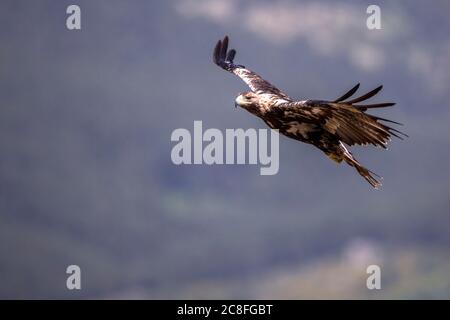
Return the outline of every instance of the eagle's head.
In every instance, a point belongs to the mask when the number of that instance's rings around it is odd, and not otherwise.
[[[254,114],[259,114],[261,111],[260,99],[258,95],[252,92],[246,92],[238,95],[235,100],[235,107],[239,106]]]

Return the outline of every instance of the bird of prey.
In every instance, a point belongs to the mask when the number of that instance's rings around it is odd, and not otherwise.
[[[241,65],[233,63],[236,53],[234,49],[228,50],[228,35],[223,40],[219,40],[214,50],[213,57],[214,63],[223,69],[237,75],[250,87],[251,91],[238,94],[235,100],[235,105],[243,108],[262,119],[271,129],[278,129],[280,133],[290,138],[314,145],[321,150],[331,159],[338,163],[345,162],[356,169],[358,173],[368,181],[373,188],[378,189],[382,184],[375,177],[383,179],[360,164],[348,149],[347,146],[371,144],[386,149],[386,145],[392,135],[400,139],[407,135],[381,122],[388,122],[400,125],[400,123],[365,113],[368,109],[390,107],[396,103],[359,104],[378,93],[382,89],[382,85],[359,97],[348,100],[359,89],[359,83],[346,93],[334,101],[318,100],[308,100],[298,101],[294,100],[254,72]]]

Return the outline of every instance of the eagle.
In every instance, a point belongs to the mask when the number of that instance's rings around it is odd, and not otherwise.
[[[381,185],[381,177],[360,164],[349,150],[347,146],[360,145],[365,146],[370,144],[385,149],[392,136],[402,139],[408,136],[400,131],[385,124],[386,122],[401,125],[401,123],[390,120],[366,113],[367,109],[390,107],[396,103],[360,104],[378,93],[382,89],[382,85],[359,97],[348,100],[355,94],[359,87],[359,83],[350,90],[340,97],[332,101],[322,100],[306,100],[298,101],[293,99],[257,74],[244,66],[233,63],[236,53],[234,49],[228,50],[229,37],[225,36],[223,40],[219,40],[214,48],[213,61],[219,67],[238,76],[248,85],[251,91],[238,94],[235,100],[235,107],[240,107],[259,117],[271,128],[290,138],[313,145],[323,151],[329,158],[338,163],[343,161],[354,168],[373,188],[378,189]]]

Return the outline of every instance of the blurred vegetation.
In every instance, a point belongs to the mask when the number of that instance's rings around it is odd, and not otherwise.
[[[422,1],[386,5],[385,14],[400,13],[408,24],[394,41],[388,26],[374,43],[385,52],[386,64],[369,71],[356,67],[342,50],[326,57],[301,38],[282,44],[268,41],[230,18],[216,22],[196,16],[185,17],[177,11],[177,2],[119,1],[78,1],[83,13],[83,30],[74,34],[65,30],[64,17],[67,2],[0,1],[0,41],[0,184],[0,298],[449,298],[450,198],[450,129],[449,90],[436,90],[433,83],[448,83],[432,76],[449,64],[447,2],[432,6]],[[284,138],[280,139],[280,172],[274,176],[260,176],[258,166],[174,166],[170,160],[170,133],[177,128],[192,129],[194,120],[202,120],[205,128],[265,128],[261,121],[232,106],[235,93],[246,90],[243,84],[211,63],[212,46],[227,33],[238,50],[238,61],[254,69],[297,98],[334,99],[360,81],[364,91],[382,83],[386,86],[379,99],[398,102],[396,107],[378,114],[407,124],[402,129],[412,137],[402,142],[394,141],[389,151],[353,148],[355,154],[364,165],[385,177],[383,189],[374,192],[351,168],[334,164],[312,147]],[[370,291],[365,288],[366,264],[382,265],[382,291]],[[82,271],[82,290],[76,292],[65,289],[67,265],[78,264]],[[405,53],[422,47],[420,72],[408,66]],[[256,5],[254,1],[235,1],[237,6]],[[344,43],[357,39],[349,36],[335,42]],[[356,12],[366,13],[363,6],[355,5]],[[323,1],[326,11],[331,2]],[[359,33],[358,42],[366,35]]]

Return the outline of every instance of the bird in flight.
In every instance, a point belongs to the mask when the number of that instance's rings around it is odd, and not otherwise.
[[[368,181],[373,188],[378,189],[382,184],[378,181],[382,178],[359,163],[346,146],[371,144],[385,149],[392,135],[401,139],[408,136],[396,129],[390,127],[380,121],[401,125],[400,123],[365,113],[368,109],[389,107],[396,104],[394,103],[359,104],[375,95],[382,89],[382,85],[359,97],[348,100],[359,89],[359,83],[346,93],[334,101],[318,100],[310,100],[296,101],[291,98],[257,74],[241,65],[235,64],[234,60],[236,53],[235,49],[228,50],[228,35],[223,40],[219,40],[214,49],[213,58],[214,63],[223,69],[237,75],[250,87],[251,91],[238,94],[235,100],[235,105],[245,109],[260,118],[272,129],[278,129],[280,133],[290,138],[314,145],[321,150],[331,159],[338,163],[345,162],[356,169],[358,173]]]

